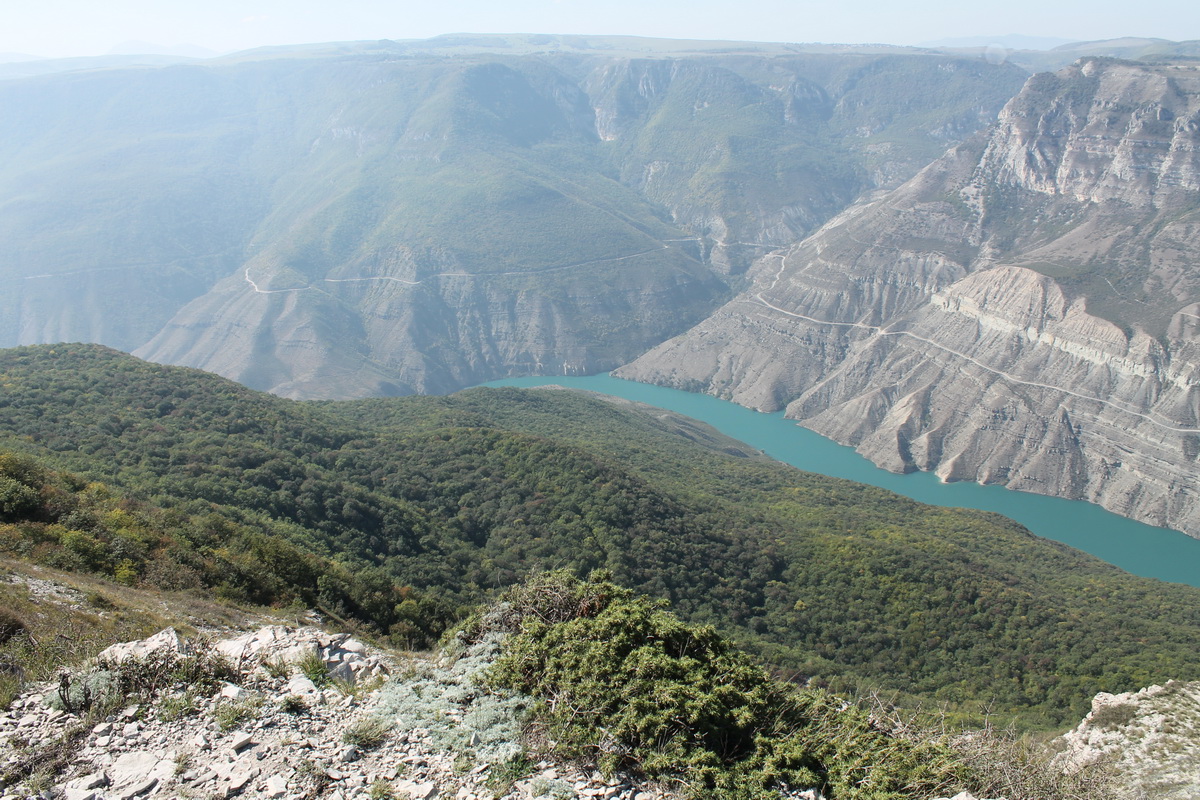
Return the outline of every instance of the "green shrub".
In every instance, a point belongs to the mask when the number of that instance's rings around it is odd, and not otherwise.
[[[196,699],[196,695],[190,691],[186,691],[163,698],[158,702],[156,711],[159,718],[164,721],[173,721],[197,713],[199,709]]]
[[[153,651],[143,656],[114,661],[101,660],[90,672],[79,674],[63,671],[59,672],[59,689],[46,700],[53,707],[77,713],[129,702],[149,704],[166,691],[178,690],[188,697],[213,691],[221,681],[236,678],[235,672],[223,657],[200,647],[194,654],[181,654],[164,649]],[[181,706],[175,711],[186,713]]]
[[[328,666],[322,657],[316,652],[309,652],[296,662],[296,666],[304,676],[310,680],[319,688],[331,685],[331,678]]]
[[[306,712],[309,707],[307,702],[302,696],[295,694],[289,694],[280,700],[279,707],[283,712],[291,714],[298,714]]]
[[[1103,706],[1093,712],[1091,719],[1092,725],[1105,730],[1112,730],[1124,726],[1136,716],[1137,706],[1129,703],[1120,703]]]
[[[0,521],[26,519],[37,513],[40,505],[40,497],[36,490],[18,481],[6,476],[0,475]]]
[[[392,723],[387,720],[377,716],[369,716],[357,721],[347,728],[342,737],[344,742],[358,747],[362,750],[371,750],[380,746],[386,739],[392,729]]]
[[[685,624],[656,602],[641,598],[597,575],[584,583],[561,571],[544,575],[510,592],[493,613],[478,616],[463,628],[466,641],[498,628],[513,632],[489,677],[492,685],[530,694],[540,700],[536,710],[537,741],[553,742],[554,754],[593,762],[606,771],[633,770],[654,778],[686,780],[697,796],[728,798],[776,798],[781,788],[815,788],[840,800],[898,798],[932,794],[958,786],[961,764],[941,741],[921,742],[895,736],[874,724],[867,711],[822,692],[801,690],[773,679],[710,628]]]
[[[262,705],[261,698],[246,698],[248,699],[229,701],[218,704],[214,711],[214,717],[221,732],[227,732],[236,728],[246,721],[256,718]]]

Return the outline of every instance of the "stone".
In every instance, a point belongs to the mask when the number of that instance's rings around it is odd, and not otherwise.
[[[286,687],[289,694],[305,695],[314,693],[318,691],[315,683],[308,678],[302,675],[298,675],[290,678]]]
[[[234,753],[238,753],[252,744],[254,740],[253,735],[248,732],[242,731],[235,731],[230,736],[230,748]]]
[[[226,682],[222,686],[219,693],[221,697],[231,700],[238,700],[243,698],[247,695],[247,691],[242,687]]]
[[[127,659],[136,657],[140,658],[160,650],[176,653],[184,653],[188,652],[186,643],[173,628],[167,628],[143,640],[112,645],[101,652],[97,657],[97,661],[121,662]]]
[[[140,750],[122,754],[113,764],[110,771],[111,781],[114,786],[121,786],[141,781],[145,778],[161,771],[163,760],[159,754],[153,752]]]
[[[267,798],[282,798],[287,794],[288,788],[288,780],[279,775],[273,775],[266,780],[264,789],[264,793]]]
[[[245,788],[253,779],[259,775],[261,771],[256,767],[246,770],[239,770],[234,772],[229,779],[227,789],[229,793],[241,793]]]
[[[352,686],[357,683],[357,676],[349,663],[343,662],[331,668],[329,672],[331,678],[344,682]]]
[[[112,794],[118,800],[131,800],[136,797],[149,793],[159,782],[158,777],[146,777],[117,788]]]
[[[412,800],[432,800],[438,796],[439,792],[438,788],[434,782],[415,782],[408,780],[399,780],[394,786],[396,792],[402,799],[406,796]]]

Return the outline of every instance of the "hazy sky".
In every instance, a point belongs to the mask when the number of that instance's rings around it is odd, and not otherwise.
[[[927,0],[913,5],[889,0],[844,0],[840,3],[803,0],[429,0],[158,0],[0,0],[0,51],[46,56],[100,55],[131,39],[169,46],[192,44],[223,52],[265,45],[345,40],[422,38],[453,32],[609,33],[667,37],[802,42],[879,42],[909,44],[952,37],[1016,34],[1083,39],[1148,36],[1179,40],[1200,38],[1200,3],[1195,0],[996,0],[980,3],[969,0]]]

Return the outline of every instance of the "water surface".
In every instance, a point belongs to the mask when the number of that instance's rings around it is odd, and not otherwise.
[[[530,387],[557,385],[600,392],[674,411],[701,421],[778,460],[801,469],[881,487],[925,503],[999,512],[1017,521],[1036,534],[1073,546],[1138,575],[1200,586],[1200,541],[1175,531],[1139,523],[1090,504],[965,482],[944,483],[932,473],[919,472],[901,475],[882,470],[854,451],[784,419],[782,412],[765,414],[717,398],[601,375],[582,377],[533,377],[495,381],[484,386]]]

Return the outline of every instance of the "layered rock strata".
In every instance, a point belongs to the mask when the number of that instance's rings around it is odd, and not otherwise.
[[[852,208],[798,245],[760,260],[751,287],[704,322],[618,371],[622,377],[706,391],[764,411],[786,408],[788,416],[896,471],[933,470],[946,480],[972,480],[1098,503],[1123,515],[1200,535],[1200,500],[1194,478],[1200,447],[1200,344],[1200,269],[1200,70],[1193,66],[1154,66],[1089,59],[1056,75],[1036,75],[1006,108],[992,133],[954,149],[895,192]]]

